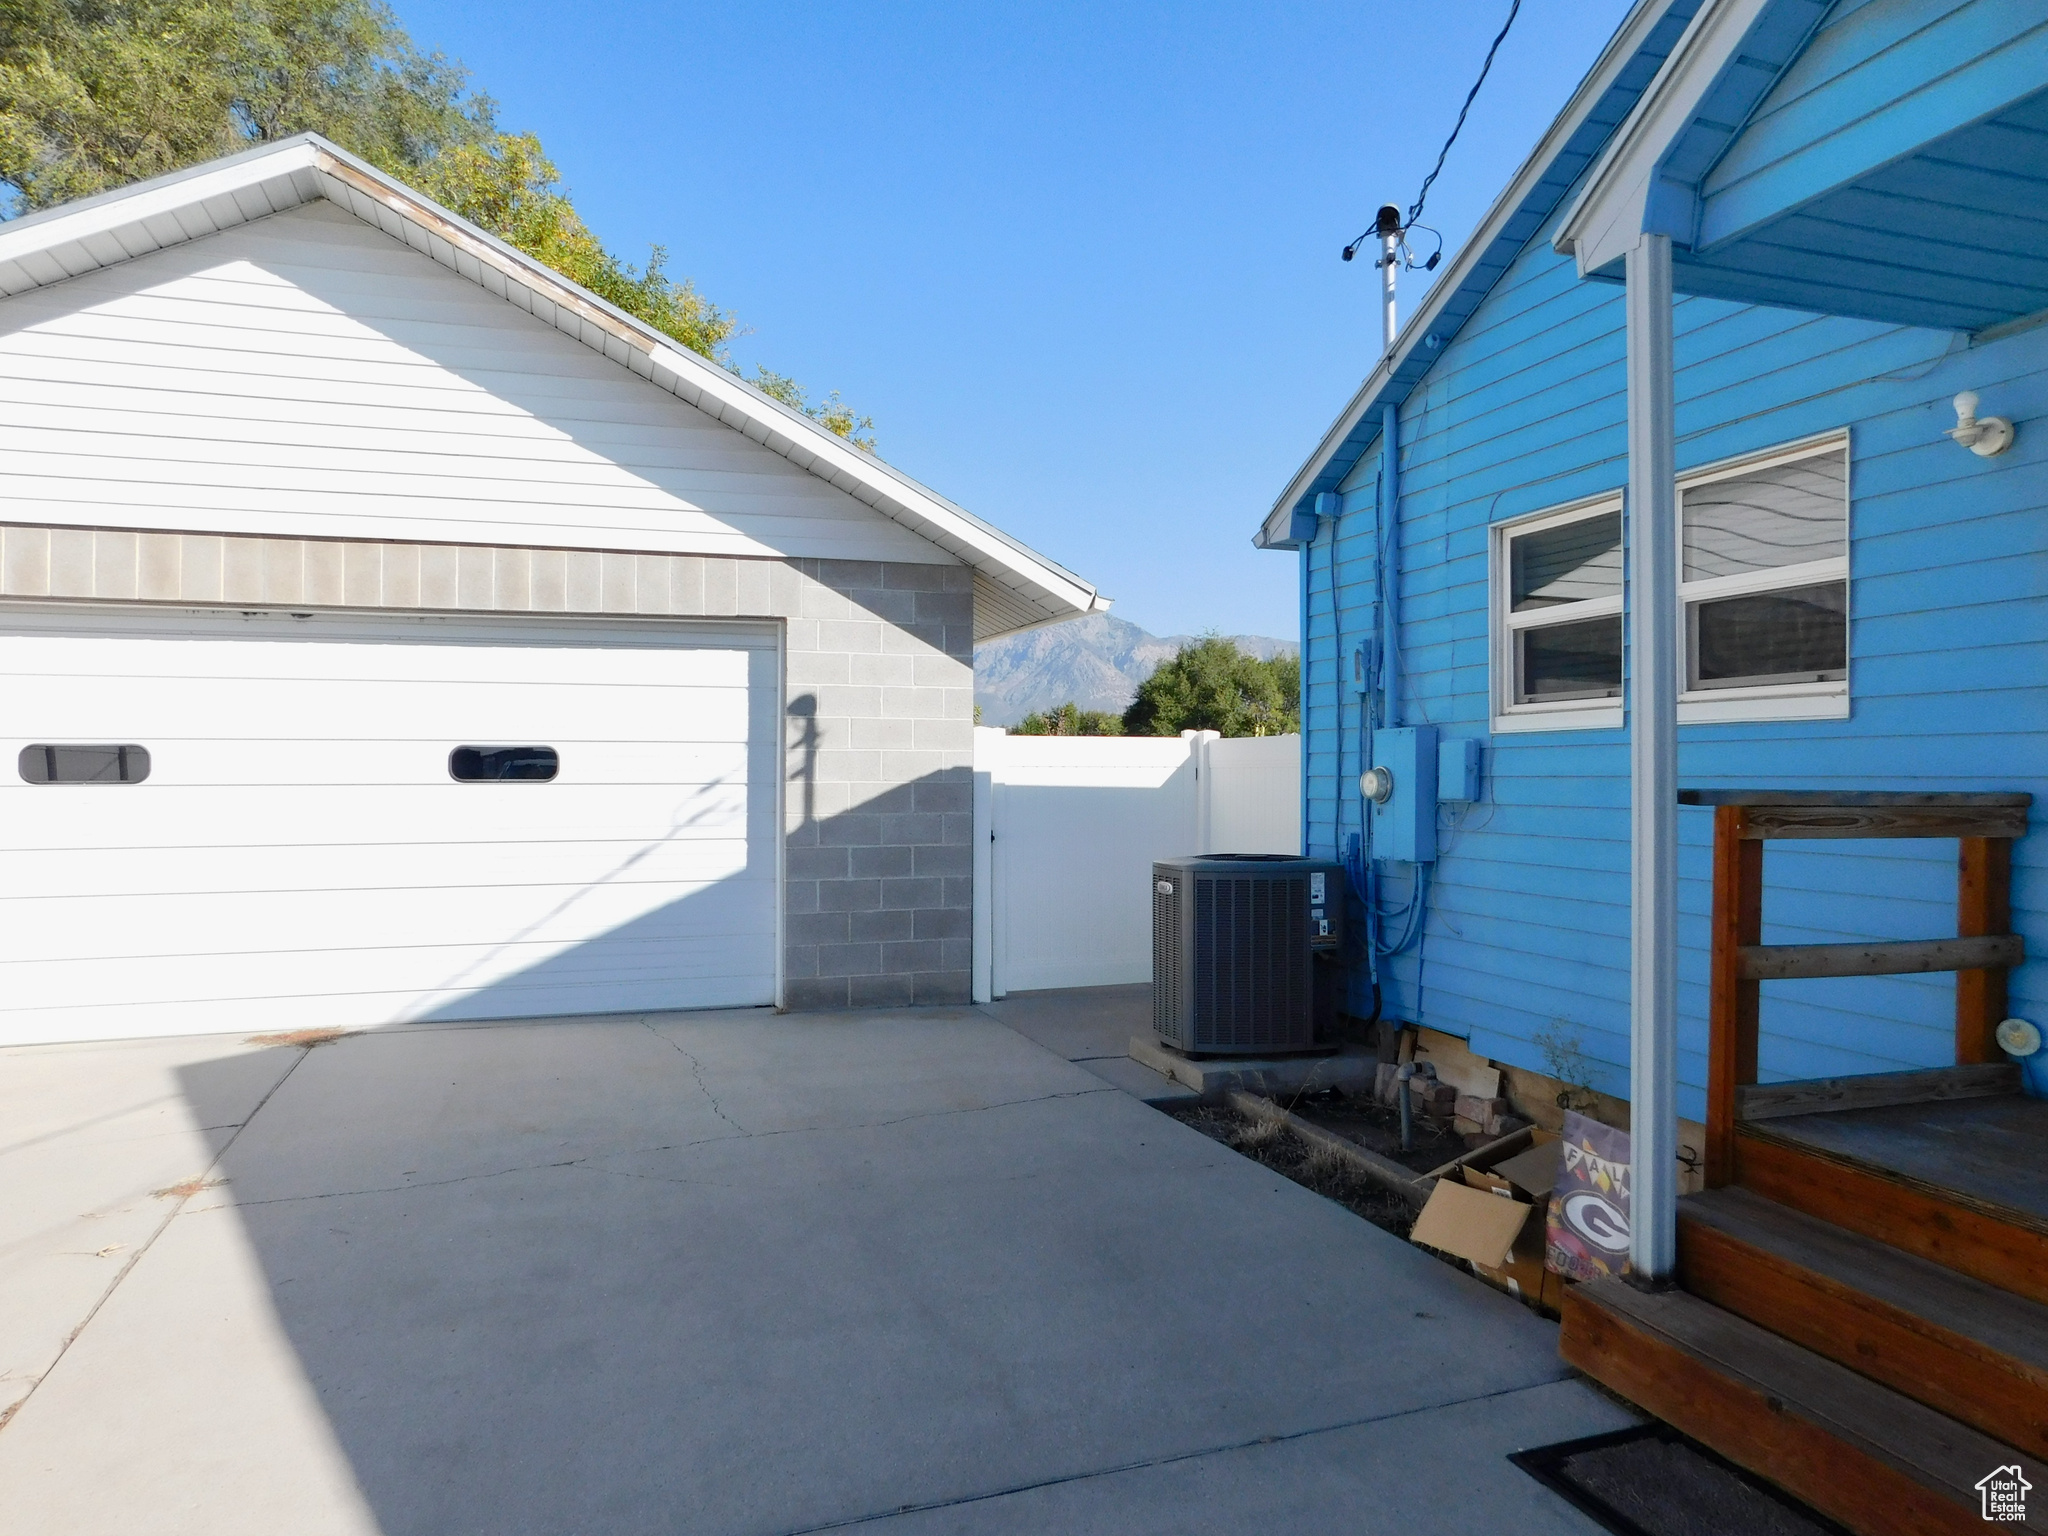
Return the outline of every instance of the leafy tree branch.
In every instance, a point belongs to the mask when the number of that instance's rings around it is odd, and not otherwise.
[[[642,269],[608,251],[581,218],[536,135],[501,131],[494,101],[469,87],[469,71],[440,53],[422,53],[380,0],[0,0],[0,182],[11,194],[13,214],[39,210],[302,132],[318,132],[680,343],[738,373],[725,344],[742,332],[736,318],[666,271],[666,250],[655,245]],[[760,367],[751,383],[866,451],[874,451],[873,422],[832,393],[814,404],[795,380]]]

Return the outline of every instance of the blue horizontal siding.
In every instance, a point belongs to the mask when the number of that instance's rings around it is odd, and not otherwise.
[[[1540,231],[1403,406],[1400,543],[1404,719],[1483,741],[1484,801],[1443,813],[1422,944],[1385,964],[1386,1012],[1469,1038],[1475,1050],[1520,1067],[1550,1070],[1539,1036],[1576,1035],[1595,1088],[1627,1093],[1628,756],[1625,730],[1489,734],[1488,528],[1503,519],[1622,487],[1626,472],[1625,354],[1619,289],[1581,282]],[[1674,308],[1681,469],[1845,426],[1851,431],[1851,714],[1845,719],[1688,725],[1679,732],[1682,782],[1716,786],[2029,789],[2048,800],[2048,554],[2039,535],[2048,501],[2048,408],[2048,328],[1965,349],[1946,333],[1690,297]],[[1367,457],[1345,482],[1332,608],[1328,534],[1309,551],[1308,774],[1311,847],[1334,855],[1357,826],[1358,708],[1344,657],[1371,630],[1377,457]],[[1953,843],[1772,844],[1767,857],[1767,938],[1775,943],[1925,937],[1954,931]],[[1899,1069],[1948,1061],[1953,1039],[1952,981],[1942,976],[1769,984],[1760,1061],[1766,1079]],[[1703,1114],[1710,815],[1681,813],[1681,1112]],[[2015,849],[2014,919],[2038,956],[2013,975],[2013,1009],[2048,1023],[2048,839],[2031,838]],[[2017,447],[1997,460],[1978,460],[1945,439],[1953,393],[1967,386],[2022,424]],[[1406,876],[1386,882],[1389,908],[1408,899]]]

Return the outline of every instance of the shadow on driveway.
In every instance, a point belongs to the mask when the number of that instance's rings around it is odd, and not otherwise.
[[[1509,1449],[1620,1426],[1624,1415],[1563,1375],[1553,1329],[1513,1303],[1120,1093],[972,1009],[778,1017],[758,1013],[379,1032],[305,1051],[227,1147],[216,1186],[191,1195],[0,1438],[0,1491],[25,1531],[493,1533],[786,1532],[901,1522],[904,1530],[1232,1530],[1292,1509],[1294,1529],[1586,1531],[1581,1519],[1500,1459]],[[248,1051],[181,1066],[176,1079],[201,1124],[248,1116]]]

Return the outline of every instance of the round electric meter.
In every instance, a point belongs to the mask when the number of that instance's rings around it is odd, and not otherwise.
[[[1361,795],[1376,804],[1384,805],[1392,798],[1394,791],[1394,777],[1390,769],[1382,766],[1375,766],[1361,774],[1359,784]]]

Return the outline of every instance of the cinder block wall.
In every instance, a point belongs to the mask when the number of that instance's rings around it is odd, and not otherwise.
[[[972,587],[967,566],[794,560],[800,608],[787,622],[787,699],[790,775],[787,803],[786,1001],[792,1009],[968,1001],[971,970]]]
[[[785,1001],[799,1009],[968,1001],[971,963],[972,583],[966,566],[815,560],[786,560],[0,525],[0,598],[160,603],[782,620],[786,635],[786,828]]]

